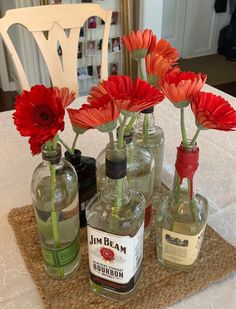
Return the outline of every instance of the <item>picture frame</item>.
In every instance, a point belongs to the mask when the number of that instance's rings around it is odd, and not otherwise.
[[[77,70],[77,76],[87,76],[88,75],[88,71],[87,67],[79,67]]]
[[[93,71],[93,67],[94,66],[90,65],[88,66],[87,67],[87,71],[89,76],[93,76],[94,75]]]
[[[97,18],[96,16],[93,16],[89,17],[89,18],[87,22],[87,28],[90,29],[96,29],[97,27]]]
[[[118,62],[112,62],[111,64],[110,62],[109,69],[109,75],[117,75],[121,74],[119,72],[119,66]]]
[[[111,21],[111,25],[118,25],[119,16],[119,12],[117,11],[113,11],[112,14]]]
[[[77,59],[82,59],[83,57],[83,43],[81,42],[79,42],[78,45],[77,55]]]
[[[112,45],[111,43],[111,48],[112,52],[117,53],[115,52],[120,52],[121,48],[120,39],[120,37],[115,37],[111,39]]]
[[[96,52],[96,41],[94,40],[88,40],[86,46],[86,55],[89,56],[95,56]]]
[[[95,68],[96,75],[97,79],[99,79],[100,81],[101,75],[101,65],[96,65]]]

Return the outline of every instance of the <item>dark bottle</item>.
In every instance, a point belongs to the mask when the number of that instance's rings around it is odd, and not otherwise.
[[[80,220],[80,226],[82,227],[86,226],[86,222],[85,211],[87,205],[90,200],[97,191],[96,186],[96,161],[94,158],[81,155],[81,151],[76,149],[74,155],[72,155],[66,151],[65,156],[66,160],[70,162],[76,170],[78,179],[79,189],[79,198]]]

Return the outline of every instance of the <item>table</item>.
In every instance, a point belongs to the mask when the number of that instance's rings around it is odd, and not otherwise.
[[[0,308],[21,308],[26,309],[35,308],[44,308],[36,287],[25,266],[16,243],[15,237],[7,219],[7,215],[11,208],[18,207],[31,203],[30,188],[31,177],[34,170],[41,160],[41,156],[32,158],[26,138],[21,137],[15,128],[12,119],[12,111],[0,113],[0,234]],[[207,197],[210,205],[209,218],[208,223],[227,240],[236,246],[236,132],[223,132],[212,130],[201,132],[198,141],[200,152],[200,163],[197,187],[198,192]],[[171,306],[176,309],[181,308],[218,309],[223,308],[232,309],[236,308],[236,272],[224,280]],[[179,111],[167,99],[155,108],[156,121],[165,132],[165,151],[163,181],[167,186],[171,187],[176,153],[176,147],[180,141]],[[98,152],[103,149],[108,141],[108,135],[95,130],[91,130],[79,137],[77,147],[86,155],[97,157]],[[204,90],[223,96],[236,108],[236,99],[206,84]],[[71,145],[73,134],[68,117],[66,115],[66,130],[60,135],[67,143]],[[190,111],[186,115],[187,132],[191,137],[195,130],[193,118]],[[85,98],[79,98],[72,104],[75,108],[85,101]]]

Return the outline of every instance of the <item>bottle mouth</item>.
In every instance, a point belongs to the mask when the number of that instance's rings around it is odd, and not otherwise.
[[[42,159],[51,163],[52,164],[56,164],[60,162],[61,156],[62,155],[61,150],[61,145],[59,144],[58,143],[56,149],[52,150],[48,150],[44,144],[42,147]]]
[[[149,114],[154,112],[154,106],[151,107],[141,111],[141,113],[145,114]]]
[[[113,141],[115,142],[109,143],[107,144],[106,149],[106,158],[109,160],[126,160],[126,148],[124,144],[123,148],[119,149],[119,146],[117,141]]]
[[[129,132],[125,131],[124,134],[124,139],[126,144],[130,144],[132,141],[133,139],[134,131],[132,127]],[[120,126],[119,126],[116,131],[117,139],[118,137]]]
[[[188,139],[187,140],[188,145],[185,145],[182,140],[181,143],[179,147],[180,148],[186,151],[191,152],[196,150],[197,148],[198,150],[198,146],[196,142],[192,145],[190,145],[191,141],[192,140]]]
[[[74,152],[74,154],[71,154],[67,151],[64,153],[66,160],[70,162],[73,166],[79,165],[81,161],[81,151],[77,149],[75,149]]]

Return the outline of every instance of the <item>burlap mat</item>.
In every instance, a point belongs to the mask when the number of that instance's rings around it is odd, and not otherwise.
[[[11,210],[8,217],[11,225],[14,230],[17,242],[28,269],[39,290],[46,308],[64,308],[68,309],[75,308],[83,309],[94,308],[98,309],[113,308],[133,308],[152,309],[162,308],[206,287],[212,283],[221,279],[231,272],[236,269],[236,249],[219,236],[214,230],[207,226],[203,245],[198,262],[194,270],[188,273],[181,272],[168,269],[159,265],[156,259],[155,238],[154,225],[150,238],[145,242],[143,270],[140,282],[135,295],[127,304],[121,305],[105,299],[96,295],[89,290],[88,283],[88,258],[86,242],[86,230],[82,231],[82,259],[80,268],[73,278],[58,281],[49,278],[44,269],[33,210],[31,206],[24,207]]]

